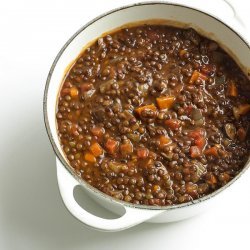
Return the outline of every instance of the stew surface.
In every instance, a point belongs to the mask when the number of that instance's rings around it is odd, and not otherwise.
[[[183,29],[158,25],[144,25],[120,30],[98,39],[80,55],[65,77],[58,99],[58,108],[57,115],[58,133],[63,150],[70,164],[81,177],[90,184],[105,193],[118,199],[137,204],[162,206],[183,203],[196,199],[210,193],[226,184],[240,172],[249,157],[250,141],[249,137],[250,113],[250,82],[230,56],[221,49],[217,43],[202,36],[192,29]]]

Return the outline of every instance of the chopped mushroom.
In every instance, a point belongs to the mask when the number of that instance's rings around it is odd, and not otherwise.
[[[116,173],[120,173],[118,172],[124,171],[128,169],[128,166],[126,164],[118,163],[120,162],[110,161],[108,165],[110,169],[114,171]]]
[[[236,129],[234,125],[232,123],[228,123],[226,124],[225,125],[225,131],[228,137],[232,140],[236,139],[235,138],[236,133]]]

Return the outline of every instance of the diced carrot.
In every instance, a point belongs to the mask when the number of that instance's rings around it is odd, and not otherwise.
[[[143,110],[147,110],[148,109],[149,110],[156,111],[157,109],[155,105],[153,104],[148,104],[150,105],[141,106],[136,108],[135,111],[137,114],[141,115],[141,114]]]
[[[108,152],[108,153],[113,154],[117,151],[118,147],[118,143],[119,145],[118,141],[116,141],[113,139],[111,139],[109,138],[106,143],[105,146],[105,147]]]
[[[165,136],[166,135],[162,135],[159,137],[160,147],[163,147],[171,142],[171,139]]]
[[[181,57],[183,57],[187,52],[187,50],[183,49],[179,51],[180,58]]]
[[[199,72],[196,70],[195,69],[189,81],[190,84],[193,84],[199,77]]]
[[[99,145],[100,144],[96,142],[94,143],[90,146],[90,150],[95,157],[97,157],[103,154],[103,150],[102,147]]]
[[[181,121],[177,119],[169,119],[165,121],[165,123],[169,128],[173,130],[177,130],[181,125]]]
[[[105,132],[104,128],[96,126],[90,129],[90,130],[93,135],[99,137],[101,137]]]
[[[84,83],[80,85],[80,88],[82,92],[85,92],[91,90],[93,88],[93,84],[89,83]]]
[[[206,141],[204,137],[200,137],[196,139],[195,140],[195,144],[201,151],[203,149],[206,143]]]
[[[88,152],[86,154],[85,152],[84,158],[85,160],[91,163],[95,163],[96,161],[96,159],[94,155]]]
[[[78,97],[79,92],[77,88],[75,87],[71,87],[70,90],[70,95],[73,99],[74,98]]]
[[[190,84],[194,84],[198,79],[203,80],[207,80],[207,76],[204,75],[196,70],[195,69],[189,81]]]
[[[125,155],[133,153],[133,146],[131,142],[127,142],[120,145],[120,150],[123,155]]]
[[[191,146],[190,149],[190,154],[192,158],[196,158],[200,156],[201,154],[201,153],[200,149],[196,146]]]
[[[240,141],[245,141],[245,140],[247,133],[245,129],[241,127],[241,128],[238,129],[237,134],[238,137]]]
[[[236,119],[239,119],[241,115],[243,115],[247,114],[250,110],[250,104],[243,104],[241,105],[237,106],[239,107],[234,107],[233,110],[234,115]]]
[[[238,95],[238,90],[235,83],[234,82],[230,82],[228,87],[228,91],[227,92],[228,96],[235,97],[239,96]]]
[[[175,100],[175,97],[173,96],[167,96],[163,97],[160,97],[156,98],[157,104],[160,109],[170,109],[172,106]]]
[[[218,152],[218,148],[215,146],[214,146],[210,148],[205,150],[204,154],[207,155],[211,155],[217,157],[219,156]]]
[[[147,148],[138,148],[137,150],[137,154],[138,158],[139,158],[143,159],[148,157],[149,151]]]
[[[199,139],[200,137],[204,137],[205,135],[205,131],[206,130],[200,128],[196,129],[191,131],[190,130],[188,134],[189,136],[190,137],[194,139]]]

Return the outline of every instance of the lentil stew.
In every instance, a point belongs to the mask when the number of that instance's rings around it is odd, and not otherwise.
[[[163,206],[184,203],[204,196],[218,189],[230,181],[241,171],[248,159],[250,146],[250,82],[234,61],[217,43],[202,36],[192,29],[183,29],[162,25],[144,25],[135,27],[125,28],[99,38],[83,51],[66,74],[58,99],[57,116],[58,134],[62,148],[70,164],[84,180],[101,191],[115,198],[136,204]]]

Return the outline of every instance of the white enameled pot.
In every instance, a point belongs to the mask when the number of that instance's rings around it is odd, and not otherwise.
[[[230,186],[247,169],[248,163],[244,168],[232,181],[220,189],[213,193],[204,197],[188,203],[173,206],[159,207],[136,205],[131,204],[117,200],[97,190],[78,177],[70,166],[62,151],[57,134],[56,123],[56,107],[58,94],[66,68],[79,54],[84,46],[104,33],[129,23],[138,22],[144,20],[157,20],[163,23],[187,27],[192,27],[206,35],[210,38],[215,40],[227,50],[241,66],[246,73],[250,68],[250,48],[244,36],[244,29],[231,17],[223,21],[209,14],[193,8],[177,4],[162,2],[146,2],[123,7],[113,10],[98,17],[84,26],[69,39],[57,56],[50,70],[46,85],[44,99],[44,117],[47,131],[52,145],[57,157],[56,161],[58,182],[61,195],[65,205],[74,216],[88,226],[99,230],[108,231],[117,231],[125,229],[146,221],[160,223],[170,222],[184,219],[193,216],[202,211],[218,199],[219,194]],[[78,205],[73,195],[73,190],[78,184],[89,193],[88,194],[102,206],[122,216],[116,219],[103,219],[88,212]],[[144,21],[149,23],[154,21]],[[232,27],[228,26],[230,23]]]

